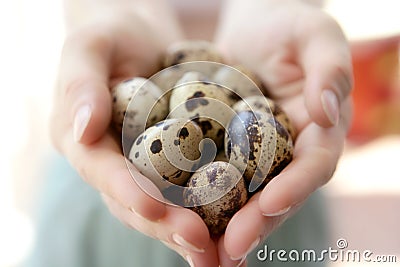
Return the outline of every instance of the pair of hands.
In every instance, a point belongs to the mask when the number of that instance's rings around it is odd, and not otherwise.
[[[214,42],[227,58],[250,67],[269,85],[270,93],[288,113],[298,132],[293,161],[260,192],[254,195],[249,201],[231,220],[224,235],[217,240],[211,239],[206,226],[199,216],[188,209],[166,205],[157,201],[142,191],[132,178],[118,144],[109,128],[111,112],[110,88],[118,81],[134,76],[148,76],[156,71],[159,56],[169,44],[183,38],[172,18],[168,23],[153,23],[146,12],[122,12],[113,16],[105,16],[76,29],[67,37],[63,50],[51,121],[51,134],[54,144],[67,158],[83,179],[99,191],[112,213],[125,224],[149,236],[160,240],[185,258],[193,266],[245,266],[245,256],[294,212],[309,195],[330,179],[341,154],[344,141],[351,120],[351,103],[349,95],[352,85],[351,59],[348,44],[338,25],[328,16],[318,9],[297,1],[229,1],[224,9]],[[136,179],[148,179],[137,172],[133,172]]]

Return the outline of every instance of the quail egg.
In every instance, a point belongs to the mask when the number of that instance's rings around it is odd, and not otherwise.
[[[249,191],[251,192],[266,185],[269,181],[283,170],[292,159],[293,151],[293,144],[291,136],[282,124],[278,121],[269,113],[258,111],[249,111],[245,110],[238,113],[229,123],[225,137],[225,147],[226,153],[231,163],[244,173],[243,175],[245,179],[249,184]],[[254,181],[255,187],[251,186]]]
[[[198,125],[191,121],[179,119],[166,119],[145,130],[134,142],[129,153],[129,159],[138,170],[144,175],[150,179],[162,190],[171,185],[170,183],[178,185],[184,185],[189,177],[195,166],[200,155],[199,145],[203,137],[202,131]]]
[[[221,65],[213,62],[186,62],[188,63],[183,63],[166,68],[152,76],[150,80],[158,86],[166,95],[169,101],[170,94],[173,88],[181,83],[199,80],[204,80],[209,81],[207,75],[198,70],[202,70],[212,68],[217,68]],[[188,73],[193,73],[190,75],[184,75]],[[184,79],[183,76],[187,76]]]
[[[229,162],[229,160],[226,155],[225,152],[224,148],[223,150],[222,148],[216,155],[214,161],[218,161]]]
[[[241,174],[238,169],[226,162],[217,161],[205,166],[192,175],[187,184],[187,187],[184,192],[184,199],[186,206],[191,207],[191,209],[200,215],[208,227],[210,234],[214,236],[222,234],[233,215],[244,206],[248,198],[246,187]],[[216,194],[219,198],[215,199]]]
[[[175,43],[168,48],[165,55],[163,65],[167,67],[182,63],[188,62],[201,61],[207,61],[214,62],[223,63],[223,58],[219,52],[213,44],[209,42],[205,41],[195,40],[185,41]],[[198,65],[196,70],[203,73],[208,76],[211,76],[216,71],[219,66],[217,65]]]
[[[176,86],[172,92],[170,100],[170,112],[169,116],[172,118],[184,118],[193,120],[199,125],[203,132],[204,138],[211,138],[215,143],[217,147],[222,147],[225,131],[225,127],[233,115],[233,112],[230,106],[235,102],[229,97],[229,92],[224,87],[205,81],[201,82],[186,83]],[[185,80],[187,75],[193,75],[193,73],[188,73],[181,79]]]
[[[251,96],[243,99],[234,104],[232,108],[237,112],[248,110],[267,112],[268,113],[272,113],[276,120],[287,129],[293,140],[295,140],[297,135],[294,126],[288,116],[286,112],[274,101],[266,97],[262,96]]]
[[[245,67],[241,65],[237,65],[231,66],[224,65],[218,69],[212,77],[212,81],[222,85],[228,88],[234,92],[240,98],[244,98],[249,96],[256,95],[263,96],[261,95],[266,94],[266,90],[263,84],[256,74],[251,71]]]
[[[133,140],[148,127],[164,119],[168,113],[168,101],[164,98],[161,90],[152,82],[142,77],[136,77],[122,82],[113,87],[111,92],[113,105],[112,121],[114,126],[119,132],[123,131],[124,139],[127,140]]]

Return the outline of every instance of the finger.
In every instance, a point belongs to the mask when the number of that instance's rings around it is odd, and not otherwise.
[[[58,89],[55,96],[54,112],[56,115],[52,122],[54,123],[53,128],[57,126],[58,132],[54,138],[57,144],[59,136],[65,134],[67,129],[71,129],[70,133],[74,135],[75,141],[87,144],[92,143],[105,133],[111,118],[111,102],[108,84],[110,59],[112,51],[112,43],[110,38],[97,32],[79,32],[69,36],[64,45],[60,65],[58,84]]]
[[[209,234],[208,229],[205,224],[199,216],[191,210],[180,207],[168,206],[166,215],[159,221],[162,223],[166,223],[171,225],[172,235],[166,238],[183,247],[187,250],[190,250],[194,252],[203,252],[208,245],[210,238]]]
[[[155,239],[157,239],[164,243],[165,245],[179,254],[192,266],[219,266],[218,263],[216,248],[212,240],[204,237],[208,237],[208,231],[207,228],[204,236],[203,222],[198,220],[193,216],[189,215],[190,213],[194,213],[187,209],[168,206],[166,215],[163,219],[156,222],[153,222],[146,219],[120,205],[112,199],[106,196],[103,197],[113,215],[120,219],[125,224]],[[203,235],[202,249],[194,249],[192,243],[189,248],[186,244],[182,244],[180,239],[177,243],[175,236],[177,234],[185,237],[185,239],[192,241],[197,238],[199,234],[193,232],[198,232]],[[193,229],[188,231],[188,227]]]
[[[312,26],[305,22],[303,27],[298,28],[297,42],[298,56],[306,78],[304,89],[305,92],[306,106],[311,118],[319,125],[323,127],[330,127],[338,123],[339,117],[340,106],[342,102],[349,94],[352,88],[353,81],[350,49],[347,41],[341,30],[335,21],[327,16],[321,15],[318,25],[313,22]]]
[[[226,266],[242,266],[248,254],[252,252],[265,238],[275,230],[282,225],[282,223],[295,213],[296,213],[301,206],[302,203],[293,208],[288,212],[282,215],[271,217],[262,216],[258,205],[260,192],[252,197],[246,205],[237,213],[234,216],[230,222],[225,233],[223,245],[219,243],[220,262],[224,262],[231,265]],[[239,264],[237,261],[232,261],[232,259],[239,260]],[[227,259],[226,255],[229,255],[230,258]],[[226,259],[221,259],[222,256]]]
[[[227,227],[224,237],[223,247],[230,260],[237,263],[242,261],[258,245],[268,229],[267,228],[272,226],[276,223],[277,219],[263,216],[260,211],[258,203],[260,193],[258,193],[252,197],[244,207],[233,216]]]
[[[210,238],[208,246],[201,253],[183,249],[182,247],[173,243],[162,241],[160,241],[166,245],[166,246],[175,251],[182,256],[191,267],[198,266],[202,266],[219,267],[221,266],[218,261],[218,257],[216,248],[214,243]]]
[[[225,244],[225,234],[218,239],[218,254],[220,266],[227,267],[242,267],[246,266],[246,257],[236,260],[237,259],[232,259],[228,252],[226,251]]]
[[[62,144],[62,149],[72,165],[78,172],[81,177],[88,183],[101,192],[114,199],[126,208],[136,212],[142,216],[151,220],[157,220],[165,215],[165,205],[152,197],[143,190],[133,178],[138,179],[148,180],[133,168],[129,171],[124,158],[116,141],[109,135],[105,135],[102,139],[91,145],[85,145],[74,142],[72,135],[66,135]]]
[[[188,262],[192,266],[218,266],[218,257],[214,243],[210,238],[208,229],[202,219],[195,213],[189,209],[173,206],[167,206],[167,211],[165,216],[156,223],[170,226],[169,227],[169,233],[159,233],[158,236],[163,240],[165,240],[169,243],[178,246],[185,251],[184,255],[181,254]]]
[[[294,154],[292,162],[277,176],[268,183],[261,193],[259,203],[262,213],[268,216],[276,216],[285,212],[308,197],[313,192],[328,181],[332,176],[335,170],[338,160],[341,155],[349,121],[347,114],[349,114],[349,100],[344,102],[342,110],[346,110],[346,117],[342,119],[338,126],[330,128],[323,128],[313,123],[305,127],[298,137],[294,149]]]

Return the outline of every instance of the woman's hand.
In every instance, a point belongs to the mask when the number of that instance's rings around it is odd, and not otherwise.
[[[216,43],[226,56],[232,61],[241,63],[259,74],[267,85],[271,97],[277,100],[292,120],[298,133],[295,144],[293,161],[259,193],[255,195],[232,219],[228,226],[225,234],[218,244],[221,266],[234,266],[239,262],[231,259],[241,260],[262,240],[292,214],[308,196],[331,178],[341,153],[351,117],[351,103],[349,94],[352,87],[352,76],[351,57],[348,44],[340,28],[334,20],[317,8],[298,1],[290,0],[274,0],[252,1],[233,0],[227,2],[216,37]]]
[[[111,116],[111,103],[110,88],[119,81],[134,76],[147,76],[157,71],[160,55],[170,43],[181,39],[181,34],[170,12],[163,1],[151,0],[135,5],[135,1],[78,1],[79,7],[88,9],[87,16],[77,15],[77,20],[68,22],[71,26],[63,48],[50,125],[53,143],[79,173],[82,178],[101,193],[111,212],[125,224],[149,236],[160,240],[184,257],[198,266],[218,266],[218,259],[216,249],[210,240],[207,228],[199,216],[190,210],[165,205],[145,193],[132,178],[118,142],[109,128]],[[137,179],[147,179],[132,167],[132,174]]]

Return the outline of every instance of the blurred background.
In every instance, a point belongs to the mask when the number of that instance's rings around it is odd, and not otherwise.
[[[331,243],[333,248],[339,238],[346,238],[350,249],[370,250],[377,254],[397,256],[397,263],[385,263],[385,266],[399,266],[400,256],[400,173],[399,167],[400,145],[400,0],[325,0],[322,7],[338,20],[351,42],[355,72],[354,105],[354,122],[347,141],[345,151],[333,180],[322,189],[328,199],[331,222]],[[13,267],[20,263],[29,252],[35,237],[32,217],[35,198],[42,183],[41,177],[46,161],[52,151],[48,136],[47,124],[51,103],[51,97],[64,35],[61,0],[16,0],[0,2],[0,31],[2,35],[0,46],[0,77],[3,95],[0,99],[0,117],[3,124],[0,136],[0,177],[2,182],[0,189],[0,267]],[[365,263],[338,263],[330,263],[335,267],[364,266]],[[203,1],[207,4],[202,8],[212,8],[214,1]],[[367,266],[375,266],[372,262]]]

